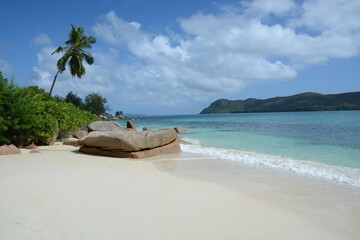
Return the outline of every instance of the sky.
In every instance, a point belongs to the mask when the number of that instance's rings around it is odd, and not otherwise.
[[[82,98],[95,91],[106,98],[110,114],[120,110],[125,113],[155,115],[196,114],[218,98],[237,99],[257,98],[262,99],[279,96],[287,96],[305,92],[316,92],[327,94],[360,91],[360,0],[168,0],[89,0],[85,1],[65,0],[61,1],[37,0],[2,0],[0,10],[0,70],[6,78],[14,78],[16,83],[21,86],[36,85],[48,91],[57,71],[56,63],[62,54],[50,54],[59,46],[63,46],[73,25],[83,26],[87,34],[96,37],[97,41],[89,51],[96,59],[92,66],[85,64],[86,74],[82,78],[72,77],[68,70],[59,75],[53,93],[64,97],[70,90]]]

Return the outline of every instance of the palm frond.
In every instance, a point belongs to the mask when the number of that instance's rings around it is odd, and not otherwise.
[[[58,70],[61,74],[66,68],[66,65],[69,60],[71,56],[71,55],[70,51],[68,51],[58,60],[57,65]]]
[[[76,58],[72,57],[69,62],[70,70],[71,75],[74,76],[76,75],[76,68],[74,59]]]
[[[78,46],[80,48],[89,48],[89,44],[90,45],[88,41],[88,37],[87,35],[83,35],[80,40]]]
[[[66,46],[67,45],[71,45],[74,41],[75,37],[75,27],[72,23],[71,25],[71,29],[72,28],[69,34],[69,37],[67,41],[65,41]]]
[[[92,44],[96,43],[96,38],[92,36],[90,36],[90,37],[85,34],[81,39],[79,45],[78,43],[79,48],[92,48]]]
[[[77,27],[73,25],[70,26],[72,26],[72,30],[70,32],[69,36],[69,40],[68,40],[64,43],[68,45],[70,44],[74,44],[79,43],[82,36],[83,34],[84,36],[84,30],[82,26]]]
[[[90,44],[95,44],[96,42],[96,38],[92,36],[89,36],[88,41]]]
[[[77,75],[80,79],[84,74],[85,76],[86,70],[83,64],[81,64],[80,69],[80,73],[79,71],[80,75],[79,74]]]
[[[94,62],[94,57],[88,52],[83,50],[79,50],[81,51],[81,57],[85,59],[86,62],[90,65],[92,65]]]
[[[72,76],[76,76],[75,75],[80,78],[85,74],[85,67],[83,65],[81,56],[72,56],[72,57],[69,62],[70,70]]]
[[[60,46],[50,55],[54,55],[53,54],[62,52],[69,48],[69,46]]]

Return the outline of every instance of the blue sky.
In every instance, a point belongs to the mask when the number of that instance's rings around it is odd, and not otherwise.
[[[360,0],[307,0],[303,1],[285,0],[223,1],[187,0],[134,0],[44,1],[36,0],[30,1],[2,0],[0,11],[0,69],[6,77],[13,78],[21,86],[36,85],[49,91],[56,70],[56,62],[61,55],[50,55],[53,50],[66,41],[71,24],[83,26],[88,34],[96,37],[98,41],[91,50],[96,62],[91,66],[86,66],[87,72],[83,79],[72,78],[67,71],[60,75],[54,89],[54,94],[64,96],[71,90],[82,97],[92,92],[98,92],[107,98],[111,112],[121,110],[127,113],[166,114],[184,114],[197,113],[217,98],[240,99],[285,96],[303,92],[340,93],[360,90]]]

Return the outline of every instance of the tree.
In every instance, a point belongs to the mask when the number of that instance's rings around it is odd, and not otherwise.
[[[66,102],[71,103],[77,107],[81,107],[83,103],[82,104],[82,100],[81,98],[77,96],[77,94],[72,92],[71,90],[66,96],[65,99]]]
[[[106,98],[104,98],[99,94],[93,92],[85,97],[84,106],[84,108],[85,110],[97,115],[103,115],[105,114],[107,109],[108,109],[105,105],[107,102]]]
[[[115,114],[116,117],[121,117],[119,116],[123,115],[123,111],[117,111]]]
[[[60,102],[64,101],[64,98],[58,95],[56,95],[53,97],[55,101]]]
[[[85,60],[90,66],[94,61],[94,57],[88,52],[82,49],[90,48],[88,49],[92,49],[92,44],[96,43],[96,37],[86,35],[82,26],[76,27],[71,24],[72,28],[69,35],[69,40],[65,41],[66,46],[59,46],[52,54],[56,53],[65,52],[63,56],[58,60],[57,65],[58,70],[55,76],[50,90],[49,97],[51,96],[55,82],[59,73],[63,73],[66,69],[66,65],[68,64],[70,68],[71,75],[80,78],[84,75],[86,71],[82,61]]]

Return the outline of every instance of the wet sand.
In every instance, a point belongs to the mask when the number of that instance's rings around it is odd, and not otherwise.
[[[239,162],[219,159],[200,154],[186,153],[182,153],[178,155],[168,156],[162,159],[157,158],[152,160],[160,170],[181,178],[220,184],[257,198],[274,203],[315,221],[327,228],[330,228],[356,239],[360,237],[360,195],[360,188],[349,184],[291,172],[259,166],[252,166]]]

